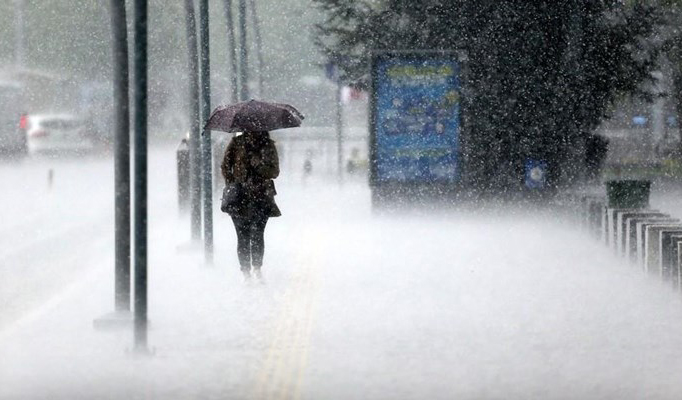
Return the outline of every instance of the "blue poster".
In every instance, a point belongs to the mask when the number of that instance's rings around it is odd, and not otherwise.
[[[374,105],[375,127],[375,179],[379,181],[404,182],[456,182],[460,175],[458,159],[460,126],[460,67],[457,61],[450,58],[441,59],[430,57],[423,59],[407,58],[407,59],[395,58],[380,60],[375,64],[375,101]]]

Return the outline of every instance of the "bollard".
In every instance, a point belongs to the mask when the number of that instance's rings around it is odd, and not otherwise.
[[[636,221],[635,227],[634,260],[638,266],[644,267],[645,237],[646,227],[653,225],[662,225],[673,224],[679,222],[677,219],[669,218],[655,218],[653,219]]]
[[[606,230],[607,220],[606,209],[606,202],[604,198],[595,197],[588,200],[588,226],[591,233],[599,240],[605,244],[607,239]]]
[[[584,223],[590,233],[598,238],[601,237],[602,221],[602,212],[605,206],[605,201],[602,197],[588,196],[584,197],[583,205],[585,212]]]
[[[606,242],[607,246],[615,250],[617,249],[616,243],[617,245],[617,213],[626,212],[632,212],[637,211],[637,209],[627,208],[607,208],[607,219],[606,232],[607,238]]]
[[[665,272],[663,268],[662,250],[663,244],[663,238],[665,233],[673,233],[682,234],[682,225],[678,224],[672,224],[670,225],[654,225],[646,227],[645,236],[646,245],[645,250],[645,267],[647,271],[656,273],[661,278],[665,278]]]
[[[622,211],[647,209],[649,206],[649,198],[651,182],[647,180],[612,180],[606,182],[607,202],[607,206],[609,210],[622,210]],[[604,239],[607,246],[615,246],[616,241],[615,228],[615,222],[613,216],[613,211],[607,211],[607,217],[605,235]]]
[[[640,210],[636,211],[622,211],[616,213],[616,253],[620,256],[624,256],[626,251],[626,223],[629,218],[640,217],[654,217],[652,216],[663,215],[656,210]]]
[[[48,171],[48,190],[52,191],[51,190],[53,186],[54,178],[54,171],[51,167]]]
[[[664,278],[672,280],[673,287],[677,288],[678,284],[676,280],[678,275],[677,266],[674,260],[676,260],[678,256],[677,254],[678,242],[682,242],[682,232],[674,232],[664,231],[661,235],[661,266]]]
[[[669,218],[664,219],[657,219],[646,221],[641,221],[636,223],[636,242],[635,246],[636,246],[635,252],[637,265],[644,267],[645,236],[646,227],[653,225],[670,225],[679,223],[679,219]]]
[[[579,206],[580,208],[578,217],[579,219],[580,226],[589,232],[590,232],[590,203],[587,197],[582,197],[581,201]]]
[[[577,218],[578,218],[580,227],[590,232],[590,196],[581,196],[578,207],[579,208]]]
[[[661,233],[664,231],[677,231],[678,233],[682,233],[682,225],[678,223],[674,224],[653,224],[646,226],[644,233],[644,269],[646,273],[653,273],[663,278],[663,273],[661,267],[660,253],[661,243]]]
[[[190,176],[189,159],[189,146],[187,138],[183,138],[180,143],[176,152],[177,166],[178,192],[178,205],[180,212],[185,213],[189,211],[190,199],[190,184],[189,180]]]
[[[608,233],[607,224],[608,226],[607,217],[607,212],[608,208],[607,208],[606,204],[600,204],[599,209],[600,220],[599,227],[599,231],[601,236],[601,240],[604,244],[604,245],[608,246]]]
[[[637,247],[636,222],[645,222],[668,221],[674,222],[675,220],[671,218],[667,215],[662,213],[656,213],[658,214],[647,216],[633,216],[625,220],[624,243],[624,256],[630,261],[635,261]]]

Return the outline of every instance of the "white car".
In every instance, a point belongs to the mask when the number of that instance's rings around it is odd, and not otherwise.
[[[26,135],[29,154],[45,153],[54,154],[75,154],[88,153],[95,149],[95,142],[84,121],[70,114],[39,114],[28,116]]]

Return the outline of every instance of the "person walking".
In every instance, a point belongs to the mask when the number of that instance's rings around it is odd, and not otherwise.
[[[232,219],[237,235],[237,251],[240,267],[246,282],[251,281],[252,273],[262,282],[262,269],[264,253],[264,231],[269,218],[282,216],[280,210],[275,202],[276,189],[273,180],[279,176],[279,161],[275,144],[267,131],[245,131],[243,134],[233,137],[227,146],[221,166],[221,171],[227,185],[238,184],[241,188],[237,206],[228,211]]]

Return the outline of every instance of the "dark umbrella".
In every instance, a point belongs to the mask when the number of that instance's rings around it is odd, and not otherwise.
[[[302,114],[292,106],[287,104],[272,103],[250,100],[249,101],[220,106],[214,110],[205,126],[205,130],[217,130],[226,132],[263,131],[269,131],[273,130],[300,126],[304,118]]]

